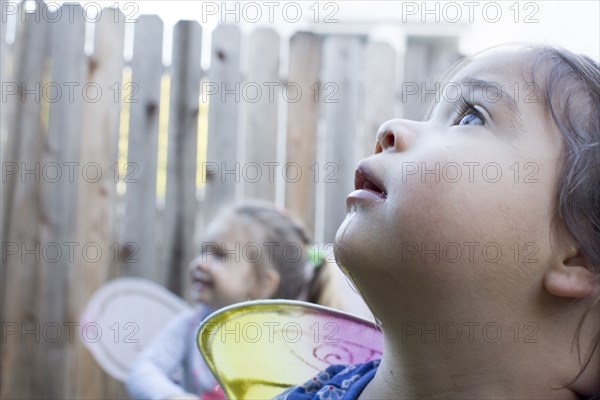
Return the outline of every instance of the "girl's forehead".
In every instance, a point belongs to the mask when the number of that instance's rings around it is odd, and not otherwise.
[[[481,79],[495,79],[500,84],[508,84],[520,81],[530,81],[529,77],[534,61],[533,53],[522,47],[516,47],[506,46],[499,48],[495,48],[487,50],[472,57],[468,63],[454,74],[450,81],[457,82],[468,80],[468,78]]]
[[[210,223],[204,235],[206,240],[221,240],[227,237],[238,237],[241,233],[241,225],[245,224],[245,220],[237,216],[231,214],[227,214],[221,216]]]
[[[544,105],[546,101],[544,97],[545,83],[545,71],[536,64],[536,53],[527,47],[509,46],[503,46],[485,51],[476,55],[450,78],[450,82],[461,85],[463,89],[463,95],[468,98],[475,97],[482,101],[485,106],[490,106],[496,115],[500,110],[503,114],[510,116],[511,126],[515,131],[530,132],[529,138],[537,137],[536,133],[544,132],[542,136],[546,139],[550,138],[559,139],[561,135],[552,119],[548,117]]]
[[[223,240],[232,241],[243,243],[247,242],[251,238],[257,236],[260,231],[260,226],[247,216],[233,212],[221,216],[209,224],[204,236],[204,241],[219,241]]]
[[[468,98],[480,93],[479,98],[508,107],[514,114],[520,114],[524,111],[539,113],[544,110],[536,108],[543,100],[539,85],[533,79],[533,68],[535,64],[535,57],[533,53],[524,48],[514,48],[509,47],[489,50],[478,54],[457,70],[449,80],[451,84],[461,86],[463,95]]]

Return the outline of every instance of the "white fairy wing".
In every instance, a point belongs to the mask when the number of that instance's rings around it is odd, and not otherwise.
[[[174,316],[191,307],[188,303],[163,287],[151,281],[139,278],[127,277],[110,281],[99,288],[90,299],[79,319],[79,330],[80,338],[103,370],[116,379],[122,381],[126,378],[128,369],[132,362],[154,337]]]

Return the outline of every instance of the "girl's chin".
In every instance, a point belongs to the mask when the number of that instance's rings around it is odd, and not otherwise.
[[[342,222],[337,230],[334,242],[335,247],[344,246],[345,244],[347,232],[356,216],[356,211],[352,211],[347,213],[346,218]]]
[[[365,250],[364,247],[371,235],[377,236],[377,230],[374,230],[373,221],[369,218],[365,218],[365,215],[354,212],[349,212],[346,217],[340,225],[336,233],[334,241],[334,250],[342,252],[353,252],[357,250],[360,255]]]
[[[342,226],[341,226],[335,239],[334,244],[334,253],[336,262],[344,274],[348,276],[356,266],[354,265],[361,250],[361,243],[360,239],[356,237],[356,232],[349,231],[345,227],[343,232],[339,232],[342,230]]]
[[[380,259],[379,254],[382,251],[381,240],[377,238],[383,236],[382,228],[378,228],[373,224],[373,220],[360,215],[349,213],[338,229],[334,242],[334,252],[336,261],[342,270],[347,275],[353,275],[356,271],[375,268],[373,263]]]
[[[206,303],[210,302],[211,298],[211,297],[207,292],[206,294],[206,290],[201,291],[201,292],[194,290],[191,297],[193,298],[195,302],[197,302],[206,304]]]

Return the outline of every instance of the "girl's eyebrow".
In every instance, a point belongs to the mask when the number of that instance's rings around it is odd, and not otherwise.
[[[501,102],[508,109],[513,125],[518,122],[522,122],[522,115],[515,100],[506,89],[499,82],[492,82],[472,77],[467,77],[458,82],[459,85],[468,87],[470,91],[468,98],[472,98],[474,93],[474,89],[478,89],[482,91],[486,91],[493,89],[488,96],[485,95],[481,96],[485,102],[493,104],[499,102]],[[496,98],[498,100],[491,101]]]

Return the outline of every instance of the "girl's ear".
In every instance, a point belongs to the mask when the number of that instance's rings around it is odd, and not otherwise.
[[[280,283],[280,275],[274,268],[268,267],[261,274],[257,282],[258,298],[263,298],[265,299],[270,298],[276,293]]]
[[[586,266],[586,262],[579,249],[571,248],[569,252],[563,257],[563,261],[552,266],[546,273],[544,279],[544,285],[547,291],[552,294],[560,297],[583,298],[593,296],[597,296],[600,292],[600,275],[594,272]]]

